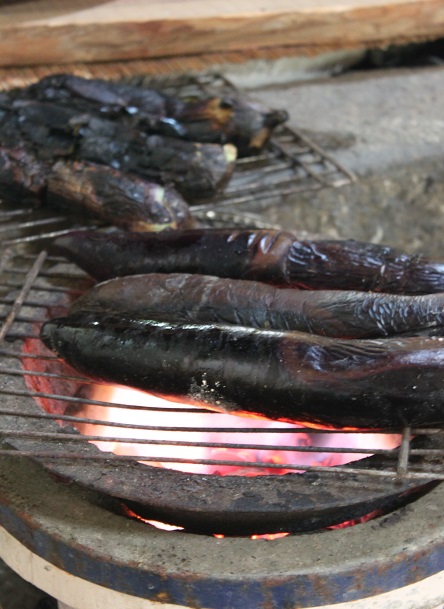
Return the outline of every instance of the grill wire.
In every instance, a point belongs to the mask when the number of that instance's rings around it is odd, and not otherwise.
[[[331,447],[321,446],[267,445],[259,442],[196,442],[184,440],[161,440],[92,435],[82,435],[67,431],[63,434],[38,430],[18,430],[1,423],[12,415],[35,420],[58,421],[68,425],[75,423],[104,426],[103,420],[67,414],[19,411],[4,406],[0,411],[1,434],[4,439],[23,438],[77,442],[94,440],[131,443],[146,445],[147,455],[113,455],[113,459],[128,461],[149,461],[159,463],[190,463],[194,465],[229,466],[268,470],[342,472],[352,475],[358,473],[376,477],[387,477],[427,481],[444,479],[443,462],[444,452],[441,448],[427,449],[410,448],[411,437],[444,433],[441,429],[408,428],[400,429],[401,442],[398,449]],[[28,237],[16,239],[4,247],[0,263],[2,278],[0,285],[0,312],[3,323],[0,332],[0,354],[3,363],[0,367],[0,393],[3,397],[3,405],[7,404],[7,397],[43,399],[49,402],[63,402],[79,407],[92,404],[100,408],[110,403],[57,392],[31,391],[26,380],[32,377],[57,381],[57,388],[67,381],[87,385],[92,382],[81,376],[39,371],[40,366],[32,364],[24,369],[21,363],[32,360],[39,365],[43,361],[53,363],[58,359],[49,355],[41,355],[37,349],[31,353],[23,353],[23,341],[38,341],[39,324],[48,317],[48,311],[56,305],[61,315],[60,304],[82,293],[91,283],[91,279],[81,271],[61,258],[49,256],[44,248],[37,253],[29,252]],[[129,414],[136,410],[187,414],[190,418],[202,411],[214,419],[214,427],[195,427],[190,419],[190,426],[175,427],[173,415],[171,425],[163,426],[105,422],[108,427],[138,431],[142,429],[148,432],[190,432],[232,433],[241,438],[246,433],[264,438],[269,434],[289,434],[293,437],[308,433],[313,433],[313,429],[280,427],[271,428],[219,427],[217,423],[218,414],[184,406],[169,408],[120,404],[112,404],[113,407],[127,409]],[[200,459],[151,456],[148,448],[159,444],[173,446],[207,447],[240,450],[266,450],[289,453],[295,453],[294,462],[262,463],[231,459]],[[357,469],[352,466],[309,465],[298,462],[298,455],[312,453],[374,454],[389,457],[385,466],[376,468]],[[32,451],[31,457],[77,460],[110,460],[109,452],[99,452],[95,455],[58,449]],[[0,454],[26,456],[29,452],[4,448]],[[13,377],[21,379],[23,387],[10,389],[7,380]],[[316,430],[316,436],[338,433],[332,430]],[[394,434],[392,429],[379,432]],[[411,460],[418,457],[422,459],[412,464]],[[341,434],[358,433],[340,430]],[[37,221],[38,231],[42,225]],[[26,220],[26,229],[31,224]]]
[[[162,440],[77,434],[69,425],[76,423],[147,431],[232,433],[241,438],[246,432],[262,439],[271,433],[295,436],[313,433],[313,429],[280,427],[258,428],[246,426],[229,428],[217,426],[218,414],[184,406],[168,408],[120,404],[111,404],[116,408],[126,409],[129,413],[137,410],[185,414],[190,417],[190,427],[139,425],[130,423],[116,423],[68,414],[29,411],[8,405],[8,398],[40,400],[80,407],[92,404],[100,408],[110,403],[60,392],[32,391],[26,381],[33,378],[55,381],[59,389],[65,382],[88,386],[92,381],[76,375],[39,371],[42,362],[57,363],[54,356],[23,352],[24,341],[38,341],[38,328],[56,305],[58,314],[62,314],[61,302],[68,302],[92,285],[90,278],[65,260],[47,254],[46,248],[51,239],[73,229],[94,228],[92,222],[44,209],[13,207],[3,202],[0,206],[0,318],[3,322],[0,331],[0,393],[4,405],[0,409],[0,434],[4,441],[0,454],[74,461],[110,460],[110,453],[98,451],[94,454],[63,450],[63,440],[82,443],[92,440],[143,444],[148,447],[156,445],[206,447],[240,450],[263,450],[295,454],[294,461],[282,463],[262,463],[231,459],[191,459],[175,457],[112,455],[112,460],[131,461],[152,461],[158,463],[185,463],[273,470],[330,472],[426,481],[444,479],[444,450],[440,448],[411,448],[411,439],[416,436],[432,436],[444,433],[443,429],[399,429],[400,443],[398,449],[332,447],[322,446],[272,446],[259,442],[195,442],[183,440]],[[226,191],[212,200],[193,207],[193,214],[210,225],[271,226],[264,223],[260,214],[248,210],[260,211],[288,194],[330,187],[340,187],[354,180],[354,175],[302,133],[284,126],[277,131],[266,151],[257,157],[240,160]],[[210,90],[217,93],[233,92],[234,88],[225,78],[212,75],[193,78],[162,80],[162,89],[186,98],[198,96]],[[298,454],[311,453],[337,453],[388,456],[377,468],[310,465],[298,462]],[[11,416],[34,421],[56,421],[68,426],[63,434],[39,429],[15,429],[8,422]],[[57,448],[37,450],[12,450],[6,441],[23,438],[45,441],[57,439]],[[204,411],[214,419],[214,426],[204,428],[192,426],[192,416]],[[131,83],[153,87],[153,79],[131,77]],[[317,437],[338,433],[333,430],[316,430]],[[10,379],[19,379],[19,385],[9,383]],[[341,429],[340,434],[359,433]],[[377,432],[394,434],[394,429]]]

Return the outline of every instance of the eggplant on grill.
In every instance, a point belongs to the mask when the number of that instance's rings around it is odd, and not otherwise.
[[[211,197],[224,188],[231,177],[239,151],[243,154],[255,153],[265,145],[275,127],[287,119],[286,112],[264,110],[236,96],[212,96],[205,100],[186,101],[156,90],[98,79],[85,79],[67,73],[47,77],[32,85],[0,94],[0,147],[3,158],[0,164],[0,195],[5,199],[14,200],[18,193],[22,200],[68,202],[72,208],[77,205],[114,224],[130,230],[158,230],[164,228],[190,227],[193,223],[180,200],[183,196],[189,203]],[[165,190],[152,186],[151,182],[160,183]],[[118,178],[124,183],[116,189]],[[105,185],[108,178],[112,185]]]
[[[153,273],[120,277],[97,284],[76,300],[69,312],[103,312],[141,316],[150,319],[187,323],[221,323],[245,326],[258,329],[293,330],[340,338],[384,337],[396,334],[416,332],[444,327],[444,293],[412,296],[380,293],[339,290],[326,290],[312,291],[292,289],[279,289],[261,282],[176,273],[166,274]]]
[[[174,186],[182,195],[191,200],[212,196],[226,185],[234,169],[237,153],[234,145],[227,145],[197,143],[160,135],[148,135],[139,130],[125,126],[119,122],[100,117],[49,102],[22,101],[11,104],[0,120],[0,145],[7,151],[19,147],[34,155],[39,160],[53,164],[59,160],[91,162],[113,168],[130,175],[137,175],[148,180]]]
[[[156,234],[126,233],[109,234],[97,231],[74,231],[54,241],[54,248],[98,280],[125,275],[148,273],[191,273],[260,281],[280,286],[313,289],[332,289],[382,292],[404,294],[420,294],[444,292],[444,261],[432,260],[420,255],[411,255],[391,247],[350,240],[329,240],[301,241],[289,232],[272,230],[204,229],[195,228]]]
[[[444,337],[419,337],[345,340],[292,331],[266,330],[227,324],[198,324],[157,320],[131,314],[100,312],[78,311],[66,317],[50,320],[43,325],[41,335],[43,342],[75,369],[98,381],[123,385],[159,394],[194,400],[211,409],[235,414],[261,416],[276,420],[343,428],[398,428],[406,424],[417,425],[442,424],[444,419]]]
[[[288,119],[288,114],[282,110],[270,110],[234,94],[209,95],[202,99],[185,101],[156,89],[98,79],[88,79],[69,74],[58,74],[43,78],[38,82],[24,89],[15,91],[14,95],[19,99],[34,99],[65,104],[83,111],[100,114],[140,129],[148,133],[160,133],[192,141],[223,144],[228,143],[235,144],[240,156],[250,155],[260,151],[268,141],[274,129]]]
[[[442,294],[414,295],[418,292],[437,291],[443,283],[444,265],[384,247],[350,241],[299,242],[289,233],[270,231],[235,231],[194,229],[153,235],[89,232],[72,233],[56,240],[57,249],[96,277],[127,275],[98,285],[78,300],[67,317],[46,322],[40,335],[44,343],[71,366],[94,379],[199,402],[214,410],[314,425],[376,429],[399,428],[404,425],[431,425],[444,423],[444,336],[420,336],[420,330],[443,327]],[[341,290],[312,292],[274,288],[263,283],[231,277],[252,277],[274,284],[319,288],[336,284]],[[399,295],[364,291],[389,287]],[[202,277],[203,269],[228,278]],[[417,336],[404,336],[396,332],[418,332]],[[362,288],[359,292],[349,291],[355,284]],[[156,274],[140,276],[141,270]],[[358,338],[368,335],[385,338]]]
[[[128,176],[116,169],[102,165],[90,163],[61,160],[53,164],[38,159],[31,153],[20,148],[10,149],[0,148],[0,197],[6,200],[12,196],[36,205],[48,203],[77,211],[85,211],[90,215],[125,229],[133,231],[147,231],[182,228],[194,225],[188,205],[185,201],[173,188],[154,183],[137,176]]]

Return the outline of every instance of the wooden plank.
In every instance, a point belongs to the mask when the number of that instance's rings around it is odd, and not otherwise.
[[[434,38],[444,36],[444,0],[309,0],[130,0],[114,0],[91,2],[84,0],[42,0],[0,3],[0,66],[15,66],[125,60],[143,58],[190,55],[219,51],[227,51],[287,45],[309,49],[313,55],[318,50],[375,46],[396,42]]]

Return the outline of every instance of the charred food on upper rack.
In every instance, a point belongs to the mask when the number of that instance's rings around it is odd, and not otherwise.
[[[239,149],[243,155],[255,153],[267,143],[274,128],[288,117],[284,112],[262,110],[239,98],[216,98],[188,102],[165,94],[159,91],[101,80],[90,80],[64,74],[47,77],[35,84],[0,94],[0,196],[6,200],[21,197],[40,204],[48,202],[86,209],[93,215],[129,230],[156,230],[191,226],[192,222],[187,203],[210,197],[225,187],[231,176]]]
[[[145,133],[158,133],[196,142],[225,144],[230,143],[236,146],[239,156],[248,156],[260,152],[269,140],[274,129],[288,119],[288,113],[283,110],[271,110],[231,92],[221,95],[207,95],[198,99],[183,99],[166,93],[157,88],[150,88],[99,79],[88,79],[69,74],[59,74],[43,78],[39,82],[17,92],[19,99],[27,98],[64,104],[113,120],[118,120]]]

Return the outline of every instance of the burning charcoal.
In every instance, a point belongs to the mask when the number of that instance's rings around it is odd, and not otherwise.
[[[194,323],[226,323],[264,329],[294,330],[341,338],[383,337],[395,334],[417,331],[426,328],[444,328],[444,293],[416,296],[329,290],[313,291],[276,288],[260,282],[228,279],[200,275],[180,274],[153,274],[135,275],[113,279],[98,284],[89,290],[73,304],[70,312],[87,311],[104,311],[145,316],[152,319],[171,320]]]
[[[274,420],[342,428],[351,427],[363,429],[398,428],[407,424],[415,425],[444,424],[444,338],[402,337],[379,339],[335,339],[295,331],[259,330],[251,327],[225,324],[205,324],[150,320],[141,316],[81,311],[64,318],[54,319],[44,324],[40,335],[44,344],[77,370],[95,380],[128,386],[154,393],[196,400],[211,409],[241,415],[261,416]]]
[[[87,231],[72,233],[55,242],[60,251],[95,278],[102,280],[118,276],[145,273],[193,273],[240,279],[252,279],[281,286],[314,289],[332,289],[370,291],[403,294],[419,294],[444,292],[444,262],[406,253],[386,246],[351,240],[299,240],[289,232],[270,230],[224,229],[192,229],[156,235],[127,234],[110,236]]]

